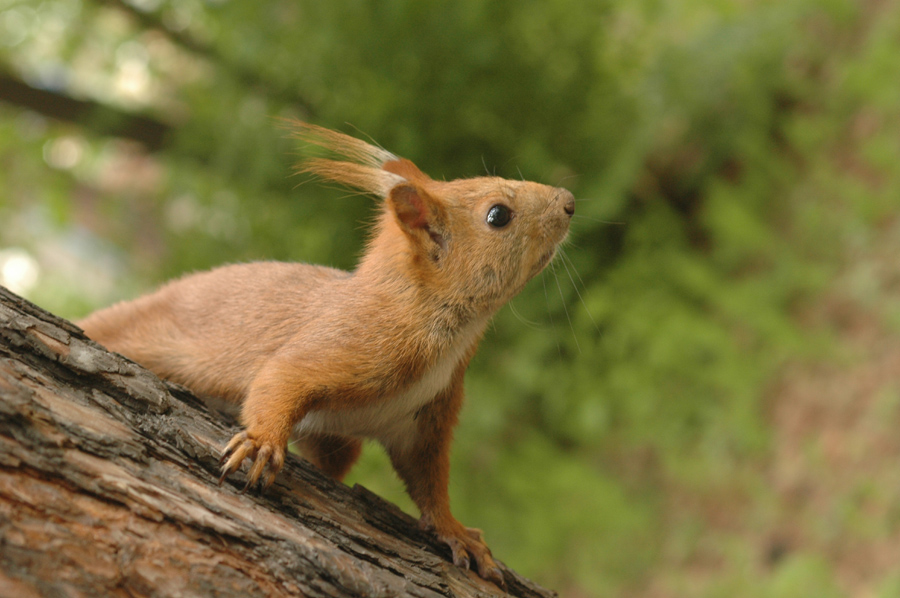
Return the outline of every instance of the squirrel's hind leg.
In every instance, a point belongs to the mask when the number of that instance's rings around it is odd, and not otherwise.
[[[344,477],[359,458],[361,452],[362,444],[360,440],[356,438],[326,434],[305,434],[297,440],[297,444],[303,457],[307,459],[327,475],[338,481],[342,481]]]

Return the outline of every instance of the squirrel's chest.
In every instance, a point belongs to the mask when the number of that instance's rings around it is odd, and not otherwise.
[[[386,397],[366,407],[336,411],[312,411],[295,428],[296,434],[321,433],[360,437],[373,438],[390,447],[402,446],[413,439],[416,431],[416,413],[450,386],[454,374],[465,356],[480,335],[482,329],[472,326],[460,334],[454,343],[444,355],[415,382],[393,396]]]

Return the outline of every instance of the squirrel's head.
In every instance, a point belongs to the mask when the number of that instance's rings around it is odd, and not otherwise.
[[[378,228],[359,270],[382,270],[387,265],[404,269],[403,273],[451,308],[461,310],[471,316],[492,313],[521,290],[523,286],[549,263],[567,232],[575,207],[573,195],[567,190],[531,182],[485,177],[448,181],[435,181],[423,173],[410,161],[346,135],[304,123],[293,123],[299,138],[330,150],[354,162],[314,159],[302,165],[303,171],[374,193],[384,199],[384,210]]]

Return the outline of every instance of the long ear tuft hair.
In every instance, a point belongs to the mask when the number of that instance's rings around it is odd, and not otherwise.
[[[384,149],[339,132],[296,120],[287,120],[285,126],[291,130],[291,136],[312,145],[319,146],[344,159],[311,158],[302,162],[295,168],[295,172],[310,174],[358,189],[373,193],[383,198],[388,196],[392,188],[399,184],[410,182],[423,182],[430,179],[409,161],[401,158]]]

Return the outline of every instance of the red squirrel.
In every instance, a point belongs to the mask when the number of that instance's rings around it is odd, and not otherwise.
[[[478,529],[464,527],[450,512],[448,490],[450,444],[462,403],[464,374],[492,315],[549,263],[566,234],[576,205],[570,191],[532,182],[483,177],[446,181],[432,180],[410,161],[355,138],[310,124],[295,122],[291,125],[300,140],[328,149],[339,159],[313,158],[304,163],[302,171],[381,197],[381,211],[364,254],[354,272],[301,263],[262,262],[228,265],[172,281],[150,294],[97,311],[79,323],[90,338],[140,363],[162,377],[186,386],[199,395],[241,404],[242,430],[224,448],[222,479],[236,471],[245,459],[253,459],[246,484],[271,485],[283,464],[289,439],[296,439],[304,457],[339,481],[359,457],[362,438],[373,438],[382,444],[421,514],[420,523],[450,547],[455,565],[468,569],[471,558],[480,577],[504,587],[503,577]]]

